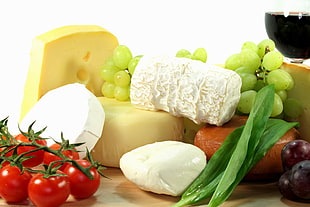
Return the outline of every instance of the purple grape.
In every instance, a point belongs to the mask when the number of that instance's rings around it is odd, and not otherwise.
[[[292,189],[289,178],[291,173],[291,171],[289,170],[282,174],[282,175],[279,180],[278,185],[279,190],[282,195],[286,198],[290,200],[297,200],[298,198],[294,193],[292,190]]]
[[[291,141],[284,146],[281,153],[282,162],[284,170],[288,170],[290,169],[297,163],[304,160],[310,160],[310,143],[304,140],[294,140],[292,141]]]
[[[289,182],[295,195],[303,199],[310,199],[310,160],[306,160],[299,162],[292,167],[291,172],[289,176]]]

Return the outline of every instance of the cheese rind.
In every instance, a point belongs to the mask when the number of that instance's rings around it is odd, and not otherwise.
[[[24,97],[22,102],[21,115],[20,119],[22,119],[35,103],[48,91],[64,85],[77,82],[85,84],[89,90],[93,92],[97,96],[101,96],[101,86],[103,81],[100,76],[99,69],[104,63],[107,58],[113,55],[113,50],[118,44],[117,38],[107,30],[99,26],[93,25],[69,25],[52,30],[36,37],[32,43],[30,63],[27,77],[24,89]]]
[[[127,152],[143,145],[153,143],[158,141],[173,140],[182,140],[184,128],[183,123],[183,118],[175,117],[164,111],[156,112],[141,110],[134,107],[132,105],[129,101],[122,102],[117,100],[104,97],[98,97],[105,111],[105,123],[101,137],[92,151],[93,158],[99,161],[106,166],[115,167],[119,167],[119,161],[122,155]]]
[[[61,141],[61,133],[63,133],[64,138],[69,140],[72,143],[86,143],[76,148],[82,152],[79,152],[81,158],[84,158],[86,154],[86,147],[90,150],[94,147],[101,135],[105,119],[105,114],[102,105],[94,95],[83,84],[75,83],[73,84],[68,84],[50,91],[45,94],[26,115],[20,124],[20,128],[24,131],[27,131],[28,127],[35,121],[33,128],[34,131],[38,131],[46,127],[45,131],[41,135],[41,137],[48,138],[52,138],[57,141]],[[48,146],[55,142],[51,139],[47,139]]]
[[[183,58],[164,56],[146,56],[141,58],[136,68],[131,80],[131,89],[130,94],[132,103],[135,107],[151,111],[163,110],[168,112],[175,116],[188,118],[198,124],[205,123],[221,125],[230,120],[234,113],[240,98],[241,78],[236,72],[219,67],[214,65],[210,65],[199,61]]]
[[[140,188],[144,190],[160,194],[165,194],[175,196],[180,196],[200,173],[204,168],[207,160],[204,152],[194,145],[175,141],[163,141],[142,146],[131,151],[123,155],[120,160],[120,167],[126,178],[135,184]]]
[[[302,106],[303,108],[303,112],[301,116],[294,120],[289,120],[292,121],[297,121],[300,123],[300,127],[298,129],[300,132],[302,140],[303,139],[310,141],[310,127],[309,129],[310,121],[310,95],[309,91],[310,85],[310,66],[300,64],[284,63],[280,68],[288,72],[292,77],[294,81],[294,86],[292,89],[288,90],[288,98],[293,98],[298,100]]]

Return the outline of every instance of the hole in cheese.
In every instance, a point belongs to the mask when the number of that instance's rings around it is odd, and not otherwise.
[[[87,52],[83,58],[83,59],[86,63],[89,59],[90,57],[90,52]]]
[[[81,70],[78,70],[76,74],[78,81],[79,82],[84,83],[88,82],[89,78],[89,74],[87,70],[83,69],[79,69]]]

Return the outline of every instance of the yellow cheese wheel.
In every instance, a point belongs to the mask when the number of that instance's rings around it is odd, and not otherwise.
[[[149,111],[138,109],[132,106],[130,102],[122,102],[104,97],[98,97],[104,108],[105,114],[105,123],[101,137],[92,151],[93,158],[99,161],[106,166],[115,167],[119,167],[119,160],[124,153],[141,146],[159,141],[173,140],[180,141],[182,140],[184,129],[183,118],[175,117],[164,111]]]
[[[51,90],[64,85],[77,82],[85,84],[89,90],[93,92],[97,96],[101,96],[101,86],[103,81],[100,76],[99,69],[108,57],[112,56],[114,48],[118,45],[118,41],[116,37],[104,28],[94,25],[69,25],[52,30],[36,37],[33,41],[31,51],[31,55],[29,68],[24,90],[24,97],[22,101],[21,115],[20,120],[45,93]]]
[[[288,92],[288,98],[294,98],[298,100],[301,104],[303,108],[303,112],[301,116],[295,120],[291,120],[294,121],[299,121],[300,125],[299,132],[300,130],[301,138],[310,141],[310,127],[309,129],[310,123],[310,95],[309,91],[310,87],[310,66],[302,64],[292,64],[284,63],[281,67],[281,68],[290,73],[294,81],[294,87],[290,90]]]

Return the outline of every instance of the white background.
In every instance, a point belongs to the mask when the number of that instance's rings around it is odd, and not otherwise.
[[[102,26],[117,36],[120,44],[126,44],[132,51],[133,55],[152,53],[167,53],[173,55],[180,49],[187,49],[191,51],[199,47],[203,47],[208,51],[208,63],[223,63],[228,56],[239,51],[242,43],[248,40],[258,42],[263,39],[267,38],[264,25],[264,7],[269,4],[263,1],[241,0],[212,0],[185,0],[174,1],[164,0],[112,0],[108,1],[90,0],[85,1],[71,0],[55,0],[51,1],[27,0],[0,1],[0,20],[1,24],[0,37],[0,85],[1,89],[0,112],[0,119],[9,116],[10,124],[17,125],[24,83],[28,67],[31,42],[34,37],[57,27],[74,24],[92,24]]]

